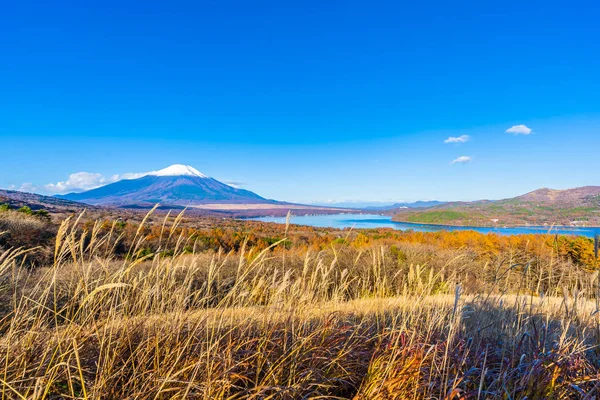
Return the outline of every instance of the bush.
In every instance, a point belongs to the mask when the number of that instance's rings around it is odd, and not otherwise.
[[[32,215],[32,209],[28,206],[23,206],[16,211],[24,213],[28,215]]]
[[[27,256],[30,260],[37,263],[50,261],[52,252],[51,249],[52,241],[55,236],[56,227],[37,216],[17,211],[8,210],[0,214],[0,247],[5,249],[14,248],[26,248],[33,249]]]

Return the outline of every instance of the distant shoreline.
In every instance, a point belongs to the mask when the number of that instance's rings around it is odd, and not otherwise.
[[[388,215],[376,213],[337,213],[335,214],[320,214],[306,216],[296,215],[297,219],[292,219],[290,224],[343,230],[348,228],[357,229],[385,229],[408,230],[413,229],[417,231],[458,230],[473,230],[484,234],[491,233],[518,235],[535,234],[556,235],[576,235],[591,238],[600,233],[600,227],[596,226],[541,225],[501,225],[487,226],[411,222],[395,221]],[[264,222],[282,224],[285,216],[257,217],[243,218],[250,220],[256,220]],[[344,216],[349,215],[348,221],[337,219],[334,216]],[[367,218],[353,220],[351,215],[366,217]],[[333,217],[330,221],[326,220],[328,216]],[[309,217],[315,217],[314,221]],[[361,224],[361,221],[369,225]]]
[[[472,225],[453,224],[445,223],[427,223],[402,221],[394,220],[392,216],[391,221],[394,222],[412,225],[426,226],[445,227],[459,227],[466,228],[470,227],[479,228],[530,228],[534,229],[539,228],[544,228],[553,229],[555,228],[562,229],[585,228],[600,229],[600,226],[592,225],[561,225],[557,224],[551,225],[538,225],[516,224],[490,225],[492,224]]]

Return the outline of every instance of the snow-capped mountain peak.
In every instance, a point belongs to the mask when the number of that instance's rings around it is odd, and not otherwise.
[[[250,191],[233,187],[207,176],[190,166],[186,165],[176,164],[160,170],[149,172],[137,178],[120,180],[85,192],[67,194],[59,197],[97,205],[132,206],[140,207],[151,206],[159,203],[163,205],[191,206],[205,204],[273,204],[274,202],[266,199]]]
[[[207,176],[196,169],[188,165],[175,164],[166,168],[156,171],[151,172],[147,175],[160,176],[194,176],[202,178],[209,178]]]

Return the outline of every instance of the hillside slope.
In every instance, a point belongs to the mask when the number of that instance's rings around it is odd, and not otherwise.
[[[0,203],[8,204],[12,208],[19,208],[25,206],[27,206],[34,210],[44,209],[51,212],[76,212],[91,207],[88,205],[64,199],[31,193],[9,190],[0,189]]]
[[[553,225],[600,226],[600,186],[588,186],[571,189],[559,190],[543,188],[512,198],[495,201],[486,200],[470,202],[455,202],[416,211],[408,209],[397,210],[393,218],[396,221],[419,223],[428,223],[458,225],[536,225]]]
[[[159,171],[156,171],[140,178],[119,181],[94,189],[79,193],[72,193],[60,196],[60,198],[97,205],[126,206],[135,206],[139,207],[152,206],[158,203],[165,205],[190,206],[211,203],[239,204],[246,203],[276,203],[247,190],[237,188],[218,181],[203,174],[191,167],[180,165],[174,165]]]

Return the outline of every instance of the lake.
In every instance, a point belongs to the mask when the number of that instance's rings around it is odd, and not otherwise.
[[[530,234],[548,234],[546,233],[569,235],[579,235],[593,238],[596,234],[600,234],[600,228],[590,227],[557,227],[551,228],[547,226],[538,226],[516,227],[507,228],[501,227],[463,227],[440,225],[418,224],[391,221],[391,217],[375,214],[334,214],[332,215],[318,215],[292,216],[291,223],[301,225],[330,228],[391,228],[399,230],[410,230],[428,232],[433,232],[445,230],[451,231],[464,230],[472,230],[483,233],[495,233],[505,235]],[[262,217],[251,219],[266,222],[285,223],[285,217]]]

